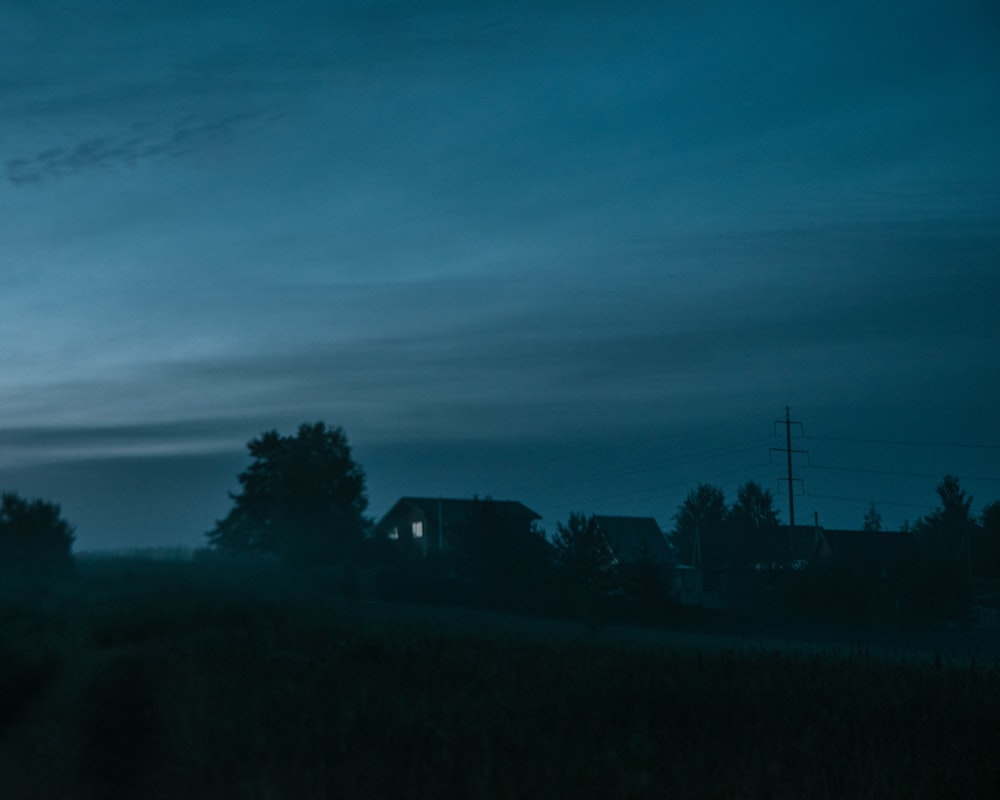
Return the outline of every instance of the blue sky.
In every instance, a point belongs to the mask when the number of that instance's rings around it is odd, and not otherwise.
[[[751,477],[777,490],[773,422],[788,404],[812,440],[799,512],[833,525],[857,525],[870,498],[892,525],[924,512],[944,471],[961,474],[978,501],[1000,498],[997,299],[1000,295],[1000,14],[988,2],[844,3],[816,9],[800,3],[162,2],[59,2],[0,7],[0,336],[0,480],[4,488],[58,499],[78,526],[78,548],[196,543],[221,515],[251,436],[317,419],[344,426],[368,475],[373,514],[404,494],[515,496],[554,522],[572,510],[655,515],[665,528],[685,492],[704,479],[728,489]]]

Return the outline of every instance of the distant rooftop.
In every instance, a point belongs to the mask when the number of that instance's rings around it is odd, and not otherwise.
[[[595,515],[596,520],[619,561],[624,564],[636,564],[648,561],[657,564],[673,566],[677,563],[676,555],[656,521],[650,517],[612,516]]]

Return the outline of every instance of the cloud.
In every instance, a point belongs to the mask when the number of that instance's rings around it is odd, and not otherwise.
[[[235,114],[219,119],[202,119],[186,117],[176,121],[170,130],[162,134],[144,132],[141,126],[136,126],[137,135],[126,138],[111,137],[90,139],[69,148],[59,147],[48,149],[30,156],[11,159],[7,162],[8,180],[16,186],[37,183],[46,179],[67,177],[89,169],[133,168],[145,161],[156,161],[188,155],[204,147],[232,141],[238,129],[260,118],[255,114]]]
[[[772,231],[664,239],[623,249],[614,243],[585,257],[500,276],[345,285],[297,280],[237,284],[231,291],[185,284],[176,306],[163,295],[148,314],[136,303],[135,316],[147,325],[104,335],[109,349],[124,336],[128,348],[105,351],[105,364],[61,374],[55,361],[47,372],[7,371],[23,377],[20,390],[3,395],[7,419],[37,430],[43,419],[101,428],[132,420],[234,420],[205,439],[168,428],[148,440],[149,447],[221,442],[248,419],[295,424],[303,419],[324,418],[380,441],[396,438],[502,436],[514,428],[538,437],[576,436],[581,429],[616,431],[627,425],[656,427],[680,416],[729,412],[746,402],[780,405],[792,386],[802,402],[837,396],[856,402],[907,402],[918,390],[926,403],[946,404],[960,387],[966,398],[1000,390],[1000,379],[990,355],[1000,344],[993,300],[1000,288],[994,266],[1000,254],[1000,239],[978,223],[924,223]]]
[[[242,443],[268,427],[266,421],[249,418],[201,418],[127,424],[61,424],[0,429],[0,445],[3,449],[3,466],[89,461],[98,459],[165,458],[232,453],[241,448]]]

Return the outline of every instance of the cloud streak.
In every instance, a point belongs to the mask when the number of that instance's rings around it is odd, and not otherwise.
[[[222,119],[207,120],[188,117],[177,121],[169,132],[163,135],[141,133],[130,138],[95,138],[77,144],[71,148],[55,147],[30,156],[7,160],[8,180],[16,186],[34,184],[46,179],[69,177],[89,169],[133,168],[145,161],[157,161],[185,156],[207,146],[231,142],[239,128],[255,120],[254,114],[236,114]]]

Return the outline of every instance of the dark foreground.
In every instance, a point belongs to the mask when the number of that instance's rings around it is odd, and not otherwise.
[[[777,648],[752,640],[652,632],[634,636],[613,628],[594,635],[573,624],[345,601],[319,576],[293,580],[268,565],[118,561],[83,563],[66,579],[8,581],[0,601],[0,798],[100,798],[555,797],[1000,797],[1000,674],[994,661],[897,658],[863,649]]]

